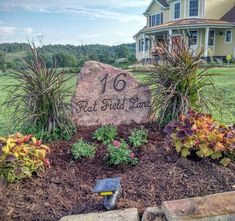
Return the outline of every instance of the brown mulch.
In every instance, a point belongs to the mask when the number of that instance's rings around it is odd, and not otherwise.
[[[134,167],[130,166],[121,166],[111,167],[107,165],[103,159],[105,155],[105,147],[99,143],[97,153],[95,159],[84,159],[80,161],[73,161],[70,151],[71,144],[81,137],[86,140],[91,142],[95,142],[92,138],[92,134],[97,127],[79,128],[76,136],[69,142],[63,141],[59,142],[55,142],[50,145],[51,149],[51,153],[49,157],[51,162],[51,168],[47,170],[45,174],[2,187],[0,185],[0,220],[22,220],[26,221],[39,220],[57,220],[63,216],[67,215],[85,213],[98,211],[102,211],[102,197],[92,193],[96,178],[102,178],[120,176],[122,177],[123,196],[118,204],[118,209],[137,207],[142,213],[145,207],[160,205],[162,201],[167,200],[181,199],[188,197],[202,196],[227,191],[231,191],[232,187],[235,183],[235,171],[231,169],[223,167],[218,164],[207,159],[200,160],[192,159],[184,159],[180,157],[173,150],[170,154],[164,150],[163,145],[164,134],[146,125],[149,131],[149,135],[148,144],[144,146],[136,153],[140,159],[138,165]],[[133,125],[131,126],[120,126],[119,131],[120,137],[126,139],[134,127],[140,125]]]

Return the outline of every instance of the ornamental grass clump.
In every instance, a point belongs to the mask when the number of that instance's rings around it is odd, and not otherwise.
[[[204,89],[209,86],[214,86],[211,78],[212,74],[208,74],[206,70],[201,68],[203,62],[201,58],[203,55],[204,50],[203,49],[193,52],[183,38],[179,41],[173,41],[173,44],[158,42],[152,51],[153,56],[157,56],[161,62],[155,64],[154,71],[145,78],[145,85],[150,86],[152,93],[152,114],[158,114],[157,120],[159,125],[163,126],[173,120],[178,118],[182,114],[187,113],[190,108],[197,110],[205,109],[209,110],[212,104],[211,99],[205,96]]]
[[[211,115],[197,112],[191,110],[185,115],[181,115],[178,120],[174,120],[167,125],[164,130],[167,134],[165,143],[168,148],[173,145],[178,153],[180,153],[182,157],[186,157],[195,155],[200,158],[204,158],[208,157],[215,160],[216,159],[220,161],[220,163],[226,166],[234,159],[235,155],[235,126],[228,126],[221,124],[213,119]]]
[[[4,137],[0,137],[0,178],[5,179],[9,182],[14,182],[32,176],[32,173],[44,172],[45,168],[50,166],[50,162],[46,157],[47,153],[49,153],[49,146],[43,145],[41,141],[36,139],[34,136],[30,135],[24,136],[20,133],[16,133],[16,134]]]
[[[12,120],[14,127],[23,131],[29,131],[35,134],[40,134],[41,138],[45,139],[70,137],[75,128],[71,119],[71,111],[70,96],[71,98],[70,88],[65,86],[66,81],[72,77],[66,78],[63,71],[58,71],[55,64],[53,68],[47,68],[44,61],[38,52],[34,45],[31,48],[32,60],[28,62],[21,60],[18,70],[9,74],[15,82],[5,88],[9,91],[8,97],[4,103],[8,109],[13,111]]]

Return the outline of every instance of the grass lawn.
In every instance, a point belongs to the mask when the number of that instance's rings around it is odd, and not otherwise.
[[[218,74],[222,74],[222,75],[214,77],[215,84],[216,88],[216,94],[214,90],[209,91],[208,96],[216,96],[217,104],[216,102],[217,108],[211,112],[215,118],[220,121],[227,124],[231,124],[235,123],[235,68],[215,68],[209,70],[209,72]],[[13,80],[7,76],[7,72],[6,74],[0,73],[0,135],[4,134],[11,133],[10,128],[10,124],[8,120],[8,117],[11,110],[6,110],[2,105],[2,103],[5,99],[7,95],[7,91],[3,90],[4,85],[8,84],[13,82]],[[68,86],[75,88],[76,82],[76,77],[74,77],[67,82]],[[145,74],[141,73],[133,73],[139,80],[143,80]]]

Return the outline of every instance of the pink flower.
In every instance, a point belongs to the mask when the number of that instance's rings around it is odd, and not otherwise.
[[[44,164],[45,166],[50,168],[50,164],[51,166],[49,159],[46,158],[42,161],[44,161]]]
[[[117,148],[119,148],[121,144],[119,141],[115,140],[114,140],[112,144]]]
[[[135,157],[135,153],[133,151],[130,155],[130,158],[133,160]]]

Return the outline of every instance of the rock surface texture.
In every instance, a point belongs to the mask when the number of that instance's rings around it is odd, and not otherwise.
[[[116,210],[107,212],[99,213],[92,213],[79,215],[67,216],[60,219],[60,221],[139,221],[139,217],[138,210],[133,208],[134,209]]]
[[[168,221],[235,221],[235,192],[228,192],[224,193],[216,194],[203,197],[198,197],[189,199],[185,199],[172,201],[166,201],[162,203],[162,208],[166,216]]]
[[[142,221],[166,221],[165,216],[161,208],[162,207],[149,207],[145,209],[143,216],[141,220]]]
[[[149,114],[151,107],[151,94],[148,87],[140,87],[140,85],[134,76],[127,71],[115,68],[109,65],[93,61],[87,61],[78,76],[76,89],[72,100],[73,118],[77,126],[82,126],[103,125],[112,124],[116,125],[123,124],[130,124],[131,122],[144,123],[149,121]]]

